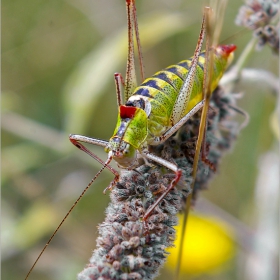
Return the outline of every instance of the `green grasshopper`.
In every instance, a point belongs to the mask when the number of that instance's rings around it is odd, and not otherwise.
[[[140,61],[142,80],[144,75],[141,49],[134,0],[126,0],[128,23],[128,52],[126,76],[124,82],[120,73],[115,74],[115,78],[119,110],[117,124],[112,137],[107,141],[73,134],[69,137],[71,142],[78,148],[91,156],[101,163],[103,167],[92,180],[90,185],[106,167],[115,175],[115,179],[107,189],[111,189],[118,180],[118,172],[109,166],[110,162],[114,159],[120,168],[131,170],[139,166],[139,159],[142,158],[147,161],[152,161],[174,171],[176,176],[166,190],[144,215],[143,221],[147,220],[153,210],[181,179],[182,171],[174,164],[149,152],[148,145],[158,145],[164,142],[172,135],[199,110],[204,106],[203,91],[203,82],[205,58],[205,52],[201,52],[205,31],[205,14],[204,16],[197,46],[193,57],[170,66],[156,73],[150,78],[144,80],[141,85],[137,86],[134,57],[134,49],[133,34],[135,30]],[[216,88],[227,67],[233,59],[233,51],[237,49],[235,45],[221,45],[212,48],[213,56],[213,73],[210,88],[211,93]],[[79,142],[102,146],[108,154],[108,159],[104,162]],[[122,101],[121,86],[124,85],[124,102]]]
[[[212,54],[212,71],[211,80],[208,86],[210,93],[216,88],[227,67],[232,62],[235,45],[225,45],[213,46],[210,50],[202,52],[202,46],[206,31],[206,15],[209,8],[205,9],[198,41],[193,57],[170,66],[156,73],[150,78],[144,79],[143,61],[134,0],[126,0],[128,32],[128,52],[126,73],[125,80],[120,73],[115,73],[115,78],[117,101],[119,109],[117,122],[115,130],[109,141],[73,134],[69,136],[70,141],[78,148],[92,157],[100,163],[102,167],[75,202],[57,228],[39,255],[25,278],[26,280],[39,259],[59,229],[80,199],[102,171],[106,168],[112,172],[115,177],[111,184],[104,191],[111,189],[118,182],[119,172],[110,166],[111,161],[115,160],[120,168],[131,170],[139,166],[142,159],[147,163],[154,162],[171,170],[175,173],[175,177],[168,187],[143,216],[144,227],[147,220],[155,208],[176,185],[182,176],[182,172],[175,163],[166,160],[149,152],[149,145],[158,145],[164,142],[183,126],[189,119],[205,105],[204,88],[206,67],[208,52]],[[109,156],[105,162],[84,146],[81,142],[104,147]],[[137,87],[134,55],[134,32],[136,38],[142,83]],[[122,87],[124,87],[124,102],[123,100]]]

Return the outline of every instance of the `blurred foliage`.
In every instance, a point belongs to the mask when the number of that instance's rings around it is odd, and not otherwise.
[[[31,0],[2,0],[2,233],[2,279],[20,279],[24,277],[49,237],[83,189],[101,166],[76,149],[68,140],[69,132],[107,139],[111,136],[116,120],[117,109],[113,76],[115,72],[125,73],[126,45],[126,17],[124,0],[91,1]],[[275,98],[268,87],[241,84],[236,91],[242,91],[245,95],[238,105],[251,114],[250,124],[242,131],[233,151],[224,160],[209,190],[204,193],[207,198],[241,221],[251,224],[254,205],[252,199],[257,172],[257,163],[260,156],[272,147],[273,139],[269,124],[269,117],[275,106]],[[204,1],[160,0],[143,0],[137,2],[140,31],[143,47],[146,77],[162,68],[192,56],[195,47],[201,22]],[[102,221],[110,197],[102,195],[102,191],[114,177],[105,170],[72,213],[42,257],[29,279],[74,279],[76,274],[84,267],[94,247],[97,234],[96,226]],[[221,41],[240,30],[233,22],[242,1],[229,1],[222,33]],[[276,59],[266,47],[261,53],[256,53],[247,64],[251,67],[257,67],[277,73]],[[219,274],[195,279],[238,279],[238,260],[233,260],[230,267]],[[237,57],[252,35],[248,33],[233,37],[230,41],[238,46]],[[94,152],[105,159],[105,154],[101,148],[91,147]],[[164,272],[158,279],[168,279],[170,272]]]

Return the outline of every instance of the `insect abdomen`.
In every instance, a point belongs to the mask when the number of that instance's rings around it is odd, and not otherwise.
[[[149,117],[149,129],[152,135],[159,136],[172,125],[171,118],[172,111],[178,95],[185,79],[186,79],[191,64],[192,58],[182,61],[177,64],[168,67],[156,73],[150,78],[146,79],[140,86],[136,88],[133,94],[134,98],[137,96],[148,99],[151,104],[151,113]],[[202,100],[203,92],[203,80],[205,60],[205,52],[202,52],[199,56],[199,61],[196,67],[196,73],[194,82],[188,105],[187,106],[184,115],[188,113],[192,108]],[[213,78],[211,81],[211,89],[214,90],[218,83],[226,68],[227,59],[222,57],[218,57],[215,53],[214,58],[214,67]]]

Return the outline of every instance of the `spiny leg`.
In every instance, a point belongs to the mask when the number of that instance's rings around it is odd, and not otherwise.
[[[155,137],[153,144],[159,144],[163,142],[167,139],[173,134],[204,105],[204,99],[200,102],[186,115],[184,115],[191,94],[196,72],[196,69],[200,52],[202,47],[204,35],[205,35],[205,14],[204,14],[200,33],[199,38],[195,52],[188,75],[181,89],[173,109],[172,117],[173,127],[171,128],[160,137]],[[176,165],[154,155],[146,152],[145,155],[148,158],[174,171],[176,175],[175,179],[171,183],[165,191],[147,211],[143,218],[144,223],[146,224],[147,219],[150,217],[155,208],[174,187],[180,179],[182,172]],[[146,229],[148,227],[145,225]]]
[[[167,131],[164,135],[160,137],[162,142],[169,137],[181,127],[191,116],[201,108],[204,102],[204,99],[202,95],[202,102],[198,103],[187,115],[184,115],[190,99],[192,92],[193,86],[196,76],[197,66],[200,53],[202,48],[203,40],[205,36],[205,27],[208,16],[207,18],[206,14],[210,12],[210,7],[205,7],[200,33],[194,56],[193,56],[190,69],[182,87],[180,91],[174,106],[171,119],[174,125],[171,129]],[[203,156],[202,158],[205,163],[210,166],[211,169],[214,169],[214,165],[206,158],[206,148],[205,150],[206,145],[204,143],[203,148]]]
[[[105,147],[107,146],[108,142],[100,139],[96,139],[80,135],[70,134],[69,138],[72,144],[76,146],[77,148],[86,153],[97,161],[103,166],[104,166],[115,175],[115,177],[111,184],[103,191],[104,195],[107,189],[109,189],[113,188],[113,186],[117,183],[119,176],[119,175],[118,171],[113,168],[109,164],[104,164],[108,161],[105,162],[96,155],[93,153],[82,144],[79,142],[83,142],[86,143],[100,146]]]
[[[106,147],[108,145],[108,141],[100,139],[92,138],[86,136],[74,134],[70,134],[69,136],[69,140],[76,146],[73,142],[75,141],[78,142],[82,142],[103,147]]]
[[[216,41],[214,45],[213,38],[214,34],[213,27],[214,22],[213,21],[213,14],[209,10],[206,17],[206,34],[207,32],[206,40],[205,63],[204,67],[203,90],[203,97],[205,101],[205,104],[202,110],[197,141],[196,146],[194,159],[193,166],[193,173],[192,175],[193,179],[192,186],[192,190],[194,187],[195,181],[201,149],[202,151],[202,158],[206,163],[208,162],[210,163],[206,157],[206,134],[207,128],[208,110],[210,102],[211,94],[212,94],[211,87],[211,79],[214,71],[213,66],[214,61],[213,52],[213,48],[210,51],[210,47],[216,47]]]
[[[205,163],[211,168],[215,171],[215,166],[207,159],[206,152],[206,135],[207,129],[208,109],[210,105],[210,99],[212,95],[211,86],[211,82],[214,70],[213,66],[214,62],[214,55],[213,50],[218,44],[222,28],[222,24],[225,12],[227,0],[221,1],[210,1],[213,5],[212,13],[208,14],[206,22],[206,31],[207,35],[206,40],[206,58],[205,62],[204,75],[203,90],[205,102],[205,105],[202,111],[198,137],[195,154],[193,168],[193,184],[195,183],[196,173],[197,168],[199,159],[200,151],[201,149],[201,160]]]
[[[181,88],[175,103],[172,113],[171,120],[173,124],[175,124],[179,122],[184,116],[189,102],[192,91],[193,85],[194,84],[197,67],[198,62],[202,47],[205,34],[205,15],[206,11],[205,10],[203,17],[202,24],[197,44],[188,74]],[[207,9],[209,9],[208,6]]]
[[[218,20],[222,23],[226,5],[226,1],[219,2],[215,1],[213,4],[213,9],[209,10],[209,12],[206,18],[206,46],[205,61],[204,70],[203,93],[203,97],[205,101],[205,105],[202,111],[197,142],[196,147],[194,160],[193,167],[193,188],[195,181],[196,175],[200,153],[201,151],[201,160],[208,165],[211,169],[215,171],[215,166],[207,159],[206,144],[207,118],[208,120],[208,110],[212,93],[211,88],[211,82],[213,74],[214,68],[213,70],[214,58],[213,47],[215,48],[217,46],[221,32],[222,24],[217,24]],[[212,50],[210,49],[212,46]]]
[[[186,209],[186,213],[185,211],[182,227],[182,233],[181,235],[182,237],[180,241],[179,249],[178,254],[178,259],[175,274],[175,279],[179,279],[182,255],[184,244],[184,239],[187,221],[188,216],[189,212],[192,194],[190,193],[188,197],[187,196]],[[206,31],[205,31],[208,20],[208,16],[211,9],[209,7],[205,7],[204,10],[202,25],[199,38],[192,63],[192,67],[195,66],[194,69],[195,67],[196,68],[198,61],[198,57],[201,50],[202,42],[203,39]],[[209,40],[207,38],[206,43],[206,51],[209,46],[207,41]],[[205,75],[204,77],[203,88],[205,84]],[[204,75],[205,73],[206,65],[204,65]],[[205,105],[204,103],[203,110],[204,112],[205,110]],[[194,73],[191,75],[195,75],[195,70],[195,69],[193,71]],[[188,97],[189,99],[190,94],[190,92]],[[193,82],[193,78],[192,78],[192,84]],[[201,147],[200,145],[199,152]],[[207,57],[206,55],[206,59],[207,61]],[[191,72],[189,72],[188,77],[190,73]],[[204,97],[203,100],[205,101]]]
[[[210,19],[210,15],[211,9],[205,6],[204,13],[206,29],[206,49],[204,70],[203,91],[203,98],[205,101],[200,122],[199,132],[197,141],[195,154],[193,166],[193,173],[192,175],[193,179],[192,186],[192,190],[194,187],[195,181],[199,158],[202,142],[204,141],[203,149],[203,154],[205,154],[205,136],[207,128],[207,118],[209,105],[211,94],[211,83],[210,83],[213,70],[212,66],[213,64],[213,52],[210,51],[210,47],[217,44],[221,28],[215,31],[213,36],[213,29],[214,22]],[[184,248],[185,235],[187,220],[191,204],[192,196],[192,192],[187,198],[186,205],[186,209],[182,225],[182,231],[180,243],[179,247],[177,267],[176,268],[175,279],[179,279],[180,269],[182,257],[183,248]],[[222,2],[221,7],[219,12],[216,4],[216,15],[219,15],[219,18],[223,18],[224,11],[225,7],[225,1],[220,1]],[[212,40],[213,37],[215,38]]]
[[[140,40],[137,20],[136,9],[134,0],[126,0],[127,14],[128,37],[128,52],[126,72],[125,83],[124,93],[125,99],[125,103],[133,92],[137,85],[137,80],[136,75],[134,55],[134,38],[133,33],[134,35],[133,28],[135,31],[135,33],[137,44],[141,76],[142,80],[144,79],[143,58],[141,50]]]

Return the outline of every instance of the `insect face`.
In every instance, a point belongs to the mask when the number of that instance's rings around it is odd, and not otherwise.
[[[117,136],[111,138],[105,150],[109,154],[109,158],[111,155],[116,162],[117,162],[120,167],[127,169],[131,169],[139,165],[138,162],[136,149],[131,145]]]
[[[105,149],[106,152],[112,155],[113,159],[117,162],[120,167],[128,169],[131,169],[139,165],[137,158],[137,151],[144,142],[147,136],[148,126],[148,118],[146,113],[143,109],[132,106],[120,105],[119,112],[117,124],[114,133]]]

